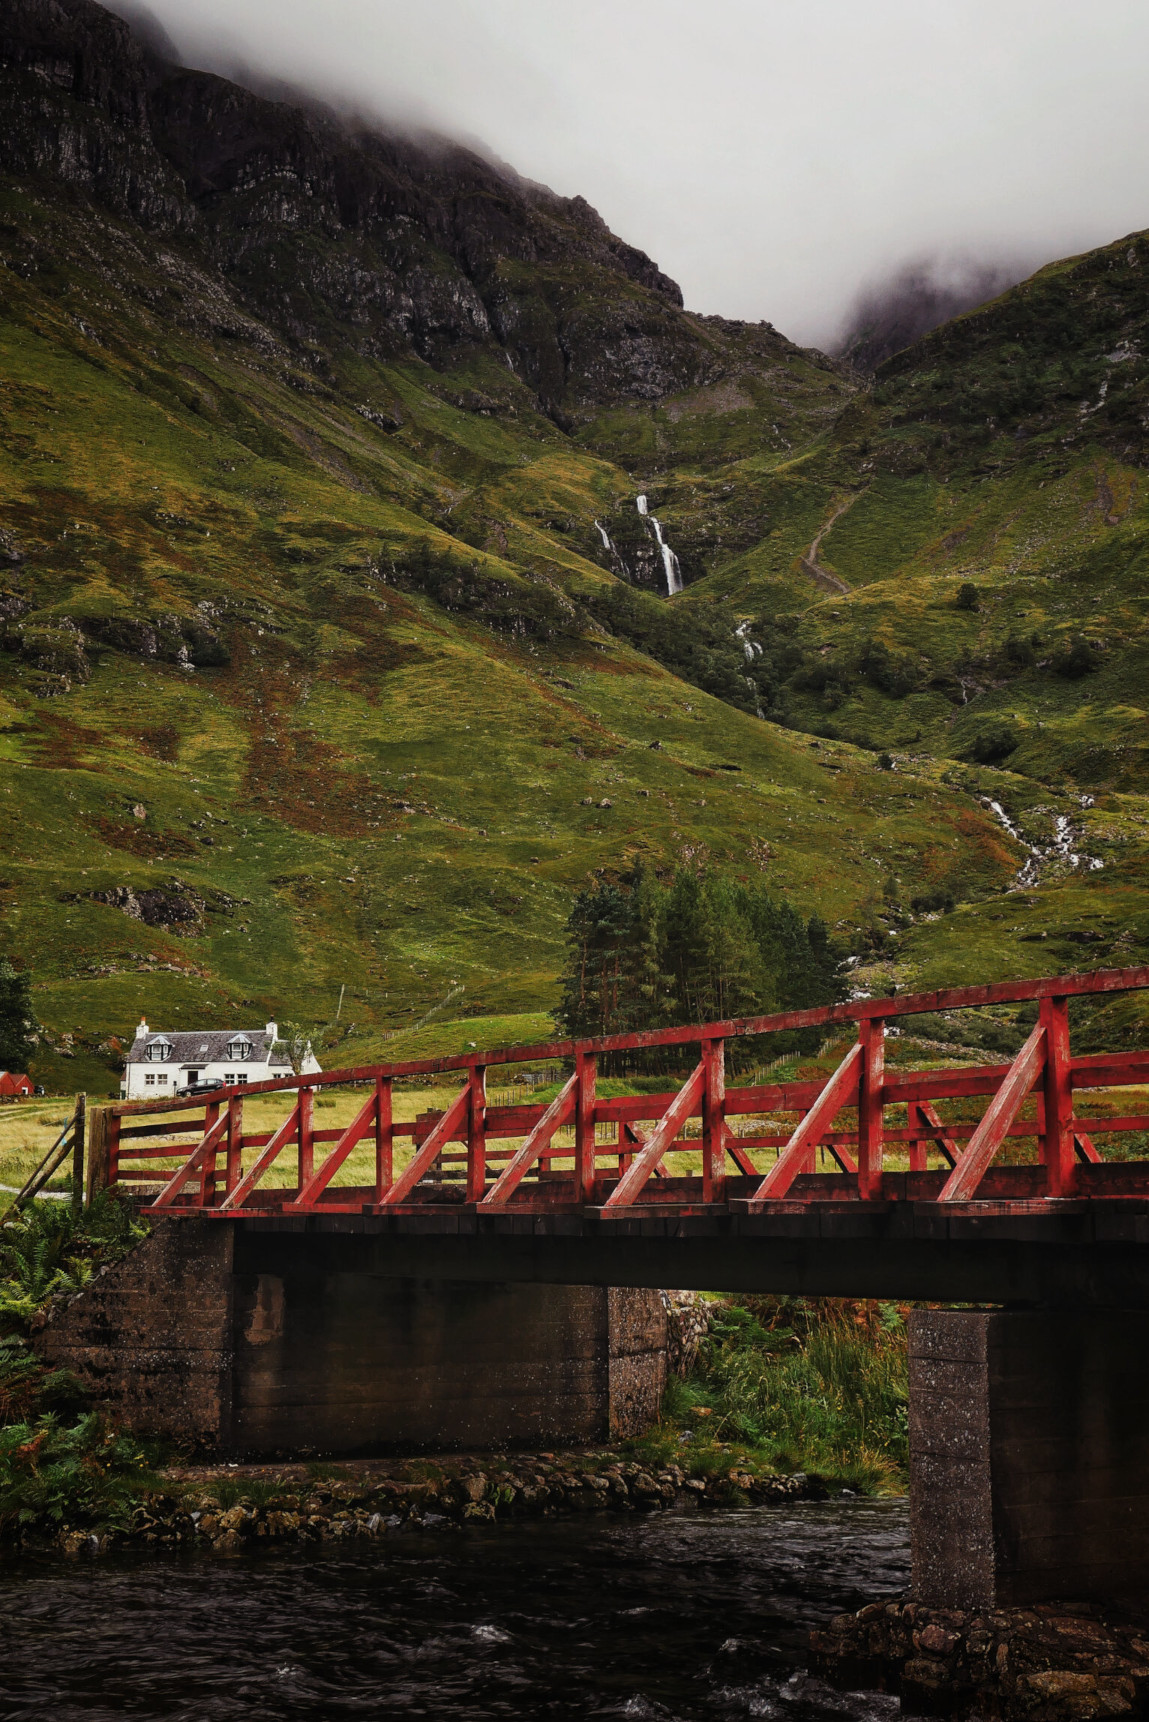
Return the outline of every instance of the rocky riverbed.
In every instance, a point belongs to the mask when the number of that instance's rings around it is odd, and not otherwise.
[[[812,1670],[842,1689],[898,1692],[904,1712],[1003,1718],[1005,1722],[1089,1722],[1093,1718],[1142,1715],[1149,1706],[1149,1609],[1120,1604],[1055,1603],[987,1611],[942,1610],[907,1601],[875,1602],[855,1613],[843,1615],[810,1635]]]
[[[293,1542],[382,1536],[405,1528],[434,1530],[476,1521],[605,1512],[626,1513],[664,1510],[685,1504],[720,1507],[825,1498],[826,1488],[818,1479],[799,1473],[789,1476],[753,1472],[735,1464],[717,1473],[691,1475],[679,1465],[649,1466],[627,1457],[578,1451],[566,1453],[488,1455],[451,1462],[426,1460],[353,1464],[177,1468],[164,1473],[162,1489],[147,1496],[121,1527],[100,1531],[70,1527],[25,1526],[20,1540],[27,1545],[53,1542],[69,1554],[95,1553],[130,1544],[201,1547],[225,1554],[239,1551],[251,1539]]]

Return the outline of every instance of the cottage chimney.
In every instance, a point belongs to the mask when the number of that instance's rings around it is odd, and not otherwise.
[[[149,1033],[149,1026],[145,1016],[142,1015],[136,1031],[136,1038],[139,1039],[147,1037]]]
[[[278,1039],[278,1026],[275,1020],[269,1020],[266,1025],[266,1032],[270,1044],[274,1044]]]

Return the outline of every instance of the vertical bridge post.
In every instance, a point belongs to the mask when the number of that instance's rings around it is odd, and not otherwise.
[[[235,1094],[228,1100],[228,1123],[225,1182],[225,1194],[229,1196],[239,1183],[242,1173],[243,1098],[241,1094]]]
[[[476,1203],[483,1199],[486,1183],[486,1068],[478,1064],[471,1072],[469,1080],[469,1098],[467,1128],[467,1168],[466,1201]]]
[[[217,1159],[221,1138],[228,1130],[230,1122],[230,1106],[221,1119],[221,1107],[219,1101],[205,1101],[203,1153],[199,1170],[200,1180],[197,1200],[199,1207],[208,1207],[214,1204],[217,1169]]]
[[[375,1084],[375,1202],[380,1203],[393,1180],[393,1128],[392,1083],[390,1078],[378,1077]]]
[[[580,1052],[576,1053],[575,1156],[574,1175],[574,1197],[577,1202],[590,1202],[594,1200],[595,1178],[595,1135],[594,1112],[596,1101],[597,1058],[594,1052]]]
[[[1054,1198],[1074,1195],[1077,1182],[1077,1166],[1073,1125],[1073,1107],[1067,997],[1054,997],[1042,1000],[1040,1018],[1045,1030],[1046,1057],[1043,1089],[1044,1107],[1043,1143],[1048,1195]]]
[[[314,1173],[314,1147],[313,1128],[314,1088],[300,1088],[298,1110],[298,1188],[300,1197],[311,1183]]]
[[[704,1082],[702,1098],[703,1200],[707,1202],[725,1201],[726,1183],[725,1160],[725,1079],[724,1040],[716,1039],[702,1041],[701,1060],[704,1070]]]
[[[862,1050],[858,1102],[858,1186],[861,1200],[873,1200],[881,1197],[884,1138],[884,1069],[885,1021],[879,1018],[864,1019],[859,1025],[859,1043]]]

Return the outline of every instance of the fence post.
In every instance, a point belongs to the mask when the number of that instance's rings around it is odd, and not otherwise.
[[[467,1178],[466,1201],[476,1203],[482,1200],[486,1185],[486,1071],[484,1066],[475,1066],[470,1073],[467,1124]]]
[[[862,1065],[859,1083],[858,1122],[858,1180],[860,1197],[865,1201],[881,1197],[884,1125],[883,1102],[885,1022],[879,1018],[862,1020],[859,1024],[859,1039],[863,1049]]]
[[[1046,1030],[1045,1060],[1043,1090],[1044,1107],[1042,1144],[1046,1169],[1047,1192],[1050,1197],[1066,1197],[1074,1194],[1077,1183],[1077,1171],[1074,1145],[1070,1040],[1066,997],[1050,997],[1041,1001],[1041,1021]]]
[[[313,1127],[314,1089],[301,1087],[299,1091],[298,1156],[299,1187],[300,1192],[312,1178],[314,1171],[314,1150]]]
[[[111,1127],[113,1122],[112,1109],[106,1106],[98,1106],[93,1108],[86,1121],[86,1200],[89,1205],[96,1195],[110,1185],[110,1149]]]
[[[701,1058],[705,1073],[702,1101],[703,1180],[703,1201],[720,1202],[725,1199],[726,1174],[725,1169],[725,1123],[724,1119],[725,1085],[724,1040],[702,1041]]]
[[[375,1201],[380,1202],[393,1181],[392,1088],[391,1078],[377,1077],[376,1082],[375,1146]]]
[[[84,1200],[86,1129],[86,1093],[78,1093],[76,1100],[74,1119],[74,1134],[72,1180],[72,1205],[74,1209],[82,1208]]]
[[[577,1052],[576,1057],[576,1073],[578,1077],[575,1118],[574,1198],[577,1203],[593,1201],[595,1186],[595,1137],[594,1114],[596,1099],[596,1055],[592,1052]]]

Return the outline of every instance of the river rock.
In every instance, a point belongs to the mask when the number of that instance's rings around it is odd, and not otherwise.
[[[1103,1609],[1087,1603],[1055,1603],[983,1612],[933,1609],[909,1601],[875,1602],[810,1634],[812,1670],[840,1688],[896,1691],[909,1713],[990,1715],[1012,1722],[1082,1722],[1142,1713],[1149,1696],[1149,1619],[1142,1610]]]

